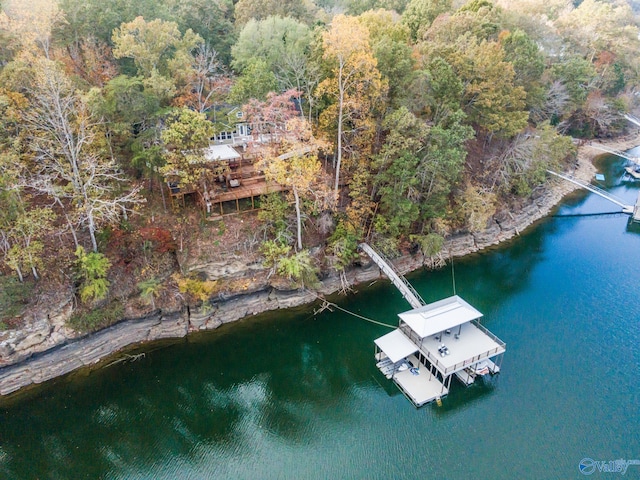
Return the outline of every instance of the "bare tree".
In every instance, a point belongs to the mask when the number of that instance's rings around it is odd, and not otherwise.
[[[191,88],[191,98],[186,102],[193,106],[200,114],[208,111],[215,105],[218,98],[229,91],[232,82],[223,65],[219,58],[218,52],[209,45],[205,43],[200,43],[193,58],[192,67],[192,71],[187,78]]]
[[[126,191],[124,187],[126,179],[115,163],[113,159],[103,153],[103,147],[106,143],[101,123],[90,111],[81,92],[77,92],[61,68],[52,61],[41,59],[34,63],[35,81],[30,90],[32,107],[25,115],[31,148],[36,153],[36,162],[30,177],[30,186],[53,197],[59,205],[63,206],[69,220],[86,228],[90,236],[93,250],[97,252],[96,232],[103,224],[116,222],[129,205],[140,201],[137,195],[139,186]]]
[[[299,93],[296,98],[301,111],[304,112],[303,99],[303,95],[308,103],[307,108],[307,117],[309,122],[312,122],[312,116],[314,100],[313,92],[320,81],[321,75],[320,69],[318,65],[309,61],[309,59],[303,55],[293,53],[285,55],[280,64],[280,69],[275,72],[276,78],[283,90],[294,90]]]
[[[560,81],[556,79],[549,87],[546,93],[544,102],[541,106],[533,108],[531,113],[533,120],[540,122],[549,119],[554,116],[558,117],[562,116],[570,100],[570,96],[565,85]]]

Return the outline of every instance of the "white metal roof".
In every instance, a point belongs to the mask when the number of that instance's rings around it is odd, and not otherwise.
[[[235,149],[228,145],[210,145],[205,151],[204,156],[206,160],[210,162],[223,160],[227,160],[238,159],[242,157]]]
[[[398,329],[397,329],[375,340],[374,341],[377,346],[386,354],[393,363],[395,363],[412,354],[418,351],[418,347],[412,342]]]
[[[483,316],[479,311],[458,296],[456,295],[451,297],[399,314],[400,319],[405,322],[408,326],[422,338],[447,330]]]

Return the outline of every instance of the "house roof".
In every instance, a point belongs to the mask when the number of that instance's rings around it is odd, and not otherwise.
[[[228,145],[210,145],[205,151],[204,157],[206,161],[211,162],[227,160],[238,159],[242,157],[235,149]]]
[[[400,319],[406,323],[421,338],[425,338],[429,336],[463,324],[479,318],[484,315],[457,295],[451,297],[399,314]]]
[[[374,341],[377,346],[386,354],[393,363],[395,363],[418,351],[418,347],[406,337],[404,333],[401,330],[397,329],[375,340]]]

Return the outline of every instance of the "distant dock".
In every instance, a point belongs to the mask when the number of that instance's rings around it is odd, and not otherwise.
[[[634,222],[640,222],[640,193],[639,193],[635,204],[632,217]]]

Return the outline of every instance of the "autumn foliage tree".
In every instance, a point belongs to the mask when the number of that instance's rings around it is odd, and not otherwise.
[[[280,151],[285,152],[278,156],[268,157],[263,160],[263,167],[266,178],[290,189],[293,196],[296,215],[297,235],[297,249],[302,251],[302,198],[310,198],[313,202],[321,205],[326,202],[327,196],[322,180],[321,174],[322,170],[317,155],[323,144],[314,138],[311,131],[311,127],[303,117],[296,117],[287,121],[287,134],[279,143]]]
[[[166,163],[159,171],[167,177],[173,176],[180,178],[183,184],[197,184],[202,180],[204,172],[204,149],[209,146],[210,138],[215,134],[213,124],[207,120],[204,114],[195,112],[187,108],[180,108],[173,111],[166,120],[166,127],[161,134],[165,147],[164,155]]]
[[[321,122],[328,131],[334,124],[336,129],[336,151],[334,193],[337,200],[339,194],[341,169],[345,150],[350,150],[352,154],[356,153],[353,148],[357,142],[358,146],[364,148],[370,147],[374,129],[373,116],[379,103],[386,93],[387,87],[381,76],[369,42],[369,31],[354,17],[338,15],[333,19],[330,27],[322,36],[324,52],[323,57],[332,72],[318,87],[317,94],[327,96],[332,103],[322,114]]]

